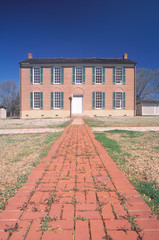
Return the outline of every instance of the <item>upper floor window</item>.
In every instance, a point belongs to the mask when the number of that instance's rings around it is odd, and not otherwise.
[[[64,82],[64,68],[62,67],[51,67],[51,84],[63,84]]]
[[[97,67],[96,70],[96,83],[102,83],[102,68]]]
[[[43,82],[43,68],[41,67],[31,67],[30,70],[30,83],[33,84],[42,84]]]
[[[125,67],[114,67],[113,70],[113,84],[126,84],[126,80]]]
[[[82,67],[76,67],[76,73],[75,77],[76,75],[75,82],[78,83],[82,83]]]
[[[120,67],[116,68],[116,83],[117,83],[121,84],[122,82],[122,68],[118,68]]]
[[[95,84],[105,84],[105,67],[92,67],[92,83]]]
[[[56,84],[60,84],[61,83],[60,74],[60,69],[61,68],[57,67],[55,68],[54,69],[54,83]]]
[[[40,68],[34,68],[33,71],[34,75],[33,73],[33,83],[36,84],[36,83],[40,84]]]
[[[75,84],[84,84],[85,82],[85,67],[76,66],[78,67],[73,67],[72,70],[72,83]]]

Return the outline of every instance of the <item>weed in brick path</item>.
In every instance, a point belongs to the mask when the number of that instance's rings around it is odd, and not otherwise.
[[[79,220],[86,221],[88,219],[80,215],[78,217],[74,218],[74,221]]]
[[[109,235],[102,237],[102,239],[111,240],[113,240],[113,238]]]
[[[50,209],[52,204],[54,203],[57,195],[55,194],[51,194],[50,192],[50,197],[49,198],[45,198],[44,201],[45,202],[39,202],[42,204],[46,205],[45,211],[48,212],[49,212]]]
[[[75,229],[72,233],[73,238],[75,235]]]
[[[126,202],[126,196],[123,195],[117,192],[119,199],[120,202],[123,206]]]
[[[126,229],[128,228],[124,225],[123,227],[119,228],[117,228],[117,231],[124,231],[126,234],[129,229]]]
[[[9,226],[11,225],[6,225],[6,229],[5,227],[4,232],[9,232],[9,238],[11,236],[13,232],[17,231],[19,227],[18,223],[14,224],[16,225],[13,225]]]
[[[32,223],[32,222],[28,224],[30,225],[28,225],[26,234],[24,235],[24,239],[22,240],[25,240],[28,234],[32,224]]]
[[[22,206],[17,207],[17,209],[19,209],[23,212],[26,208],[28,204],[28,202],[23,202]]]
[[[56,221],[60,219],[56,216],[55,216],[51,219],[54,221]]]
[[[74,196],[72,201],[71,202],[71,203],[74,207],[78,202],[76,199],[76,196]]]
[[[38,210],[38,208],[37,207],[33,207],[32,210],[32,212],[37,212]]]
[[[54,221],[53,220],[50,216],[46,216],[42,218],[41,221],[41,226],[40,226],[42,231],[46,231],[51,230],[53,229],[49,229],[48,224],[48,222]]]
[[[115,219],[117,219],[117,216],[114,208],[112,204],[111,205],[113,214],[114,214]]]
[[[137,217],[137,215],[129,215],[127,214],[126,216],[122,216],[123,218],[128,220],[131,224],[131,230],[133,230],[137,232],[139,235],[139,232],[143,231],[142,230],[135,221],[135,217]]]

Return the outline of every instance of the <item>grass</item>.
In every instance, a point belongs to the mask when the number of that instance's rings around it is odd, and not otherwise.
[[[4,210],[5,204],[7,200],[11,197],[13,197],[17,190],[22,187],[27,180],[28,176],[32,170],[41,160],[45,156],[46,156],[49,150],[57,138],[58,139],[61,135],[61,133],[46,133],[42,134],[37,134],[15,135],[10,136],[6,135],[0,136],[0,149],[1,155],[0,162],[1,166],[0,171],[0,211]]]
[[[126,117],[103,117],[85,118],[84,120],[86,124],[91,127],[129,127],[134,126],[132,127],[150,126],[159,126],[159,116],[152,116],[147,117],[143,116],[130,117],[124,116]]]
[[[64,128],[71,123],[71,120],[69,119],[65,119],[57,118],[59,119],[49,118],[45,118],[41,119],[9,119],[1,120],[0,118],[0,129],[33,129],[38,128],[56,128],[61,129],[59,128]]]
[[[155,214],[159,217],[159,181],[157,169],[158,163],[157,158],[158,160],[158,154],[156,150],[158,150],[158,145],[157,147],[159,136],[159,132],[145,132],[145,133],[129,131],[119,130],[114,130],[106,132],[98,133],[94,133],[97,140],[101,142],[101,143],[115,162],[120,168],[128,178]]]
[[[145,201],[150,207],[154,212],[155,214],[159,216],[159,187],[156,181],[146,182],[147,181],[142,181],[136,178],[132,178],[134,179],[130,179],[131,182],[135,187],[141,195]]]

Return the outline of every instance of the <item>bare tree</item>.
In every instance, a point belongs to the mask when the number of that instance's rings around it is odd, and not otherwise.
[[[19,115],[19,108],[20,103],[19,96],[19,90],[15,82],[10,80],[8,80],[5,82],[0,83],[0,104],[4,106],[7,110],[7,114],[8,116],[12,116]]]
[[[137,100],[141,100],[158,99],[159,89],[159,70],[154,70],[154,71],[150,69],[139,69],[137,70],[136,83],[136,98]]]

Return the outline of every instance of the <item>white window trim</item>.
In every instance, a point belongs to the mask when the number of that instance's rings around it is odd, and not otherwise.
[[[54,66],[53,71],[53,83],[56,85],[60,85],[61,83],[61,67],[59,66]],[[60,68],[60,83],[55,83],[55,68]]]
[[[82,82],[81,83],[77,83],[76,80],[76,68],[81,68],[82,70],[83,71],[82,66],[75,66],[75,84],[78,84],[76,85],[80,84],[79,85],[82,84]],[[82,80],[83,82],[83,72],[82,73]]]
[[[35,108],[34,105],[34,93],[40,93],[40,91],[33,91],[33,109],[40,109],[40,106],[39,108]],[[40,102],[40,98],[39,96],[39,100]]]
[[[33,84],[36,85],[40,85],[40,81],[39,83],[35,83],[34,80],[34,68],[39,68],[39,73],[40,71],[40,67],[38,66],[34,66],[33,69]]]
[[[103,72],[102,71],[103,70],[102,67],[98,66],[96,66],[95,69],[95,84],[100,85],[102,85]],[[101,68],[101,72],[102,72],[101,77],[101,83],[97,83],[96,80],[96,68]]]
[[[102,91],[96,91],[95,94],[95,109],[102,109],[102,106],[101,108],[97,108],[96,105],[96,94],[97,92],[101,92],[102,93]],[[101,107],[102,105],[102,94],[101,95]]]

